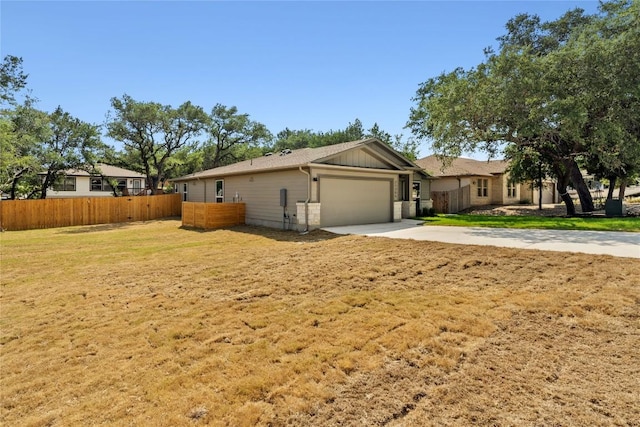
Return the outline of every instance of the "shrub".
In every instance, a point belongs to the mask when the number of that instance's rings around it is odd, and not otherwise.
[[[432,217],[436,216],[436,213],[434,208],[423,208],[422,211],[422,216],[427,217]]]

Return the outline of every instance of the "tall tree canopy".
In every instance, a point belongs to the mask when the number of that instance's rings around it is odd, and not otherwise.
[[[36,174],[41,171],[42,142],[48,140],[51,135],[49,116],[46,112],[40,111],[32,107],[30,103],[18,105],[12,110],[4,110],[0,122],[1,129],[0,142],[0,190],[8,195],[11,200],[21,197],[28,197],[36,195],[41,188],[41,182]]]
[[[208,116],[201,107],[185,102],[177,108],[153,102],[138,102],[126,94],[119,98],[112,98],[111,103],[113,110],[109,115],[107,121],[107,135],[112,138],[123,143],[126,154],[137,160],[147,178],[147,185],[153,194],[157,193],[158,185],[166,179],[167,167],[171,165],[171,157],[178,151],[185,147],[195,148],[198,142],[196,138],[201,135],[208,122]]]
[[[0,68],[0,98],[2,105],[0,112],[0,190],[12,199],[26,197],[37,197],[46,198],[48,188],[55,184],[66,169],[80,169],[91,170],[106,147],[100,140],[99,128],[73,117],[59,107],[52,114],[35,109],[35,100],[27,95],[20,103],[16,99],[27,83],[27,76],[22,69],[22,58],[8,55]]]
[[[357,117],[353,122],[349,122],[345,129],[335,130],[331,130],[324,132],[315,132],[307,129],[303,130],[291,130],[287,128],[277,134],[274,145],[269,149],[273,151],[279,151],[286,149],[312,148],[369,138],[376,138],[389,145],[394,149],[411,160],[415,160],[418,156],[419,144],[413,137],[405,141],[402,135],[392,135],[381,129],[376,122],[370,129],[366,130],[360,120]]]
[[[2,105],[7,104],[14,104],[16,101],[15,97],[17,93],[23,89],[26,85],[28,75],[24,73],[22,64],[23,62],[22,58],[11,55],[8,55],[4,57],[2,64],[0,64],[0,101]]]
[[[593,203],[580,171],[581,167],[598,168],[600,174],[617,175],[638,169],[638,103],[640,86],[638,82],[640,45],[639,40],[639,2],[621,0],[602,4],[599,15],[585,15],[581,9],[571,10],[555,21],[542,23],[537,16],[519,15],[507,23],[507,34],[499,38],[499,52],[486,49],[486,60],[471,70],[458,69],[427,80],[419,86],[407,125],[415,136],[430,140],[436,153],[446,156],[459,156],[463,151],[484,150],[492,156],[503,150],[512,161],[514,173],[522,178],[533,178],[540,169],[548,171],[557,181],[557,187],[567,207],[567,214],[575,214],[575,209],[566,189],[569,184],[577,189],[583,211],[593,211]]]
[[[209,169],[225,165],[246,159],[260,154],[259,147],[265,146],[270,143],[272,136],[266,126],[250,119],[248,114],[240,114],[235,106],[229,107],[216,103],[212,110],[206,128],[209,137],[203,147],[203,169]]]
[[[64,176],[64,172],[70,169],[92,171],[95,167],[101,153],[106,147],[101,141],[98,126],[86,123],[72,116],[58,107],[53,113],[49,114],[48,121],[49,128],[48,137],[44,139],[37,149],[37,154],[44,176],[41,182],[40,198],[47,198],[47,189]]]

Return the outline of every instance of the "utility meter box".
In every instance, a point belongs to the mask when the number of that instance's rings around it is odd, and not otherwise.
[[[282,207],[286,207],[287,205],[287,190],[286,188],[282,188],[281,190],[280,188],[280,206]]]
[[[605,216],[623,216],[625,213],[623,202],[621,199],[610,199],[605,201]]]

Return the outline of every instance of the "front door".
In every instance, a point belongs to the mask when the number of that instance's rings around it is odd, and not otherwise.
[[[134,179],[133,182],[133,194],[136,195],[141,191],[141,180],[139,179]]]
[[[416,216],[420,216],[422,215],[420,203],[421,195],[421,182],[419,181],[413,181],[412,198],[413,202],[414,200],[416,204]]]

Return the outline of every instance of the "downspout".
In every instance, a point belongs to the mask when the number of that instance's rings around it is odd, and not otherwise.
[[[458,180],[458,195],[457,208],[457,212],[454,213],[459,213],[462,209],[464,200],[464,197],[461,190],[462,186],[461,185],[461,179],[459,176],[455,178]]]
[[[308,216],[308,204],[310,200],[311,188],[311,177],[310,173],[307,172],[302,169],[302,166],[299,166],[299,171],[306,175],[307,175],[307,179],[308,183],[307,188],[307,198],[304,203],[305,203],[305,229],[302,233],[307,233],[309,230],[308,221],[309,223]]]

